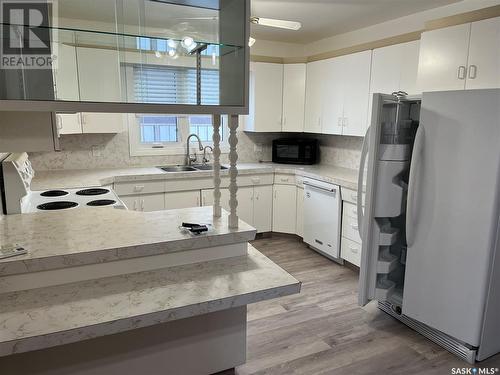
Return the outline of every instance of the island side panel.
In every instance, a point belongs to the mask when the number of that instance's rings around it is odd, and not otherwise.
[[[148,374],[153,375],[176,374],[190,375],[211,374],[239,366],[246,362],[246,330],[247,306],[235,308],[170,322],[117,334],[41,350],[0,358],[0,367],[5,374],[28,375],[93,375],[97,374],[116,375],[127,375]]]

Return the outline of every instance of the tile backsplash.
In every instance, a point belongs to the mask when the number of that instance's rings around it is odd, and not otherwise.
[[[134,166],[152,166],[157,165],[180,164],[184,163],[184,155],[154,156],[146,156],[134,157],[129,154],[129,138],[127,132],[116,134],[97,134],[63,135],[60,140],[61,152],[44,152],[30,153],[30,159],[35,170],[115,168]],[[362,138],[324,135],[310,135],[304,136],[310,138],[319,138],[321,147],[321,163],[355,169],[358,168],[362,143]],[[266,133],[258,133],[238,132],[238,147],[239,163],[247,163],[271,160],[271,146],[272,140],[281,137],[300,137],[304,135],[300,134]],[[228,163],[227,154],[222,154],[222,163]]]

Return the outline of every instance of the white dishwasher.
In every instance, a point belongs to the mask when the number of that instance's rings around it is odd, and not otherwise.
[[[341,217],[340,189],[339,186],[308,178],[304,178],[304,187],[305,191],[304,202],[304,234],[303,238],[304,242],[314,249],[332,259],[341,262],[340,257],[340,239]]]

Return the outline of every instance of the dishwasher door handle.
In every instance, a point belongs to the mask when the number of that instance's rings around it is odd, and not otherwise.
[[[312,188],[318,189],[324,191],[335,194],[337,190],[336,188],[332,188],[332,189],[322,187],[309,183],[306,181],[304,181],[303,184]]]

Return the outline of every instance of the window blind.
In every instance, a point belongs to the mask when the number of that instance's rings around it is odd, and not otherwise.
[[[136,102],[159,104],[196,104],[196,69],[193,68],[183,67],[150,65],[134,65],[133,69],[134,73],[134,91]],[[202,69],[201,76],[201,103],[204,105],[219,105],[219,71],[210,69]]]

